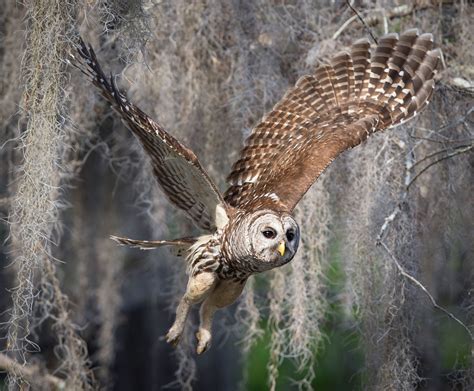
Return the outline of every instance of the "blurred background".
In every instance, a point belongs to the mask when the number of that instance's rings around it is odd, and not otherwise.
[[[200,358],[193,353],[197,314],[193,312],[184,342],[175,350],[162,339],[174,318],[174,309],[186,283],[184,263],[165,250],[143,251],[116,246],[108,237],[113,234],[143,239],[171,238],[198,233],[191,223],[168,203],[154,181],[149,165],[136,140],[83,76],[64,61],[78,34],[92,44],[105,71],[110,71],[131,100],[194,151],[222,191],[226,189],[225,178],[252,127],[297,80],[356,39],[368,36],[368,31],[346,1],[274,0],[186,1],[76,0],[0,0],[0,236],[0,390],[52,389],[63,381],[67,390],[159,390],[165,388],[212,390],[314,389],[321,390],[462,390],[474,389],[473,320],[474,237],[473,112],[474,45],[473,34],[474,7],[470,1],[416,0],[350,1],[375,36],[416,27],[431,34],[445,55],[432,102],[415,120],[374,137],[339,157],[305,196],[295,212],[303,234],[298,256],[287,266],[251,278],[240,301],[216,316],[212,349]],[[412,275],[452,317],[436,307]]]

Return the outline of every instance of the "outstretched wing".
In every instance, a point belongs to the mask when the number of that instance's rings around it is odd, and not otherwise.
[[[113,77],[107,78],[103,72],[91,47],[87,47],[81,39],[78,49],[80,59],[71,54],[73,59],[72,64],[78,68],[91,79],[93,83],[121,117],[123,121],[137,137],[150,158],[155,177],[170,201],[185,212],[199,227],[208,230],[214,230],[227,222],[226,204],[216,187],[202,167],[194,153],[169,134],[158,124],[137,107],[128,101],[124,94],[120,92],[116,85]]]
[[[327,166],[342,152],[361,143],[372,133],[397,125],[411,118],[427,104],[434,87],[433,78],[440,54],[439,50],[432,50],[433,40],[431,34],[418,35],[417,30],[409,30],[401,35],[393,34],[384,35],[371,55],[369,40],[364,39],[355,42],[349,53],[344,52],[335,56],[328,65],[318,67],[312,75],[303,76],[264,119],[254,128],[228,178],[230,185],[224,197],[230,205],[246,209],[269,207],[291,211],[306,192]]]

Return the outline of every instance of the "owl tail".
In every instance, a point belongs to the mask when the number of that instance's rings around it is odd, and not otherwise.
[[[182,238],[171,240],[159,240],[155,241],[139,240],[115,236],[110,236],[110,238],[119,244],[123,246],[128,246],[133,248],[137,248],[143,250],[151,250],[159,247],[166,246],[172,246],[173,252],[175,255],[180,256],[187,250],[188,250],[190,246],[196,242],[196,238]]]

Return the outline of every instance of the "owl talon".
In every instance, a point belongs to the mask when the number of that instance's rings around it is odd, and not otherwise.
[[[196,349],[198,356],[206,351],[207,351],[211,344],[211,334],[208,330],[202,329],[201,329],[196,333],[196,337],[198,341],[197,350]]]
[[[178,345],[181,339],[181,331],[174,327],[171,327],[165,337],[166,338],[166,342],[175,347]]]

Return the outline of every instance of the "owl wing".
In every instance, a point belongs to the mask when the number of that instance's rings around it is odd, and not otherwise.
[[[328,165],[342,152],[361,143],[372,133],[397,125],[411,118],[427,104],[434,88],[433,78],[440,54],[439,50],[432,50],[433,43],[432,34],[418,35],[417,30],[409,30],[401,35],[389,34],[382,37],[372,54],[369,41],[365,39],[354,42],[349,53],[341,53],[332,58],[330,64],[318,67],[312,75],[303,76],[262,121],[252,131],[238,161],[234,165],[228,179],[230,186],[223,197],[232,206],[248,209],[268,207],[291,211],[306,192]]]
[[[199,227],[208,230],[219,228],[227,222],[226,204],[217,188],[202,167],[195,154],[163,129],[160,124],[154,121],[137,107],[128,101],[124,94],[120,92],[116,85],[113,77],[107,78],[103,72],[91,47],[87,47],[81,39],[78,51],[80,58],[71,55],[73,60],[71,63],[89,77],[95,86],[99,88],[102,95],[112,106],[117,113],[122,117],[122,121],[126,124],[139,140],[150,159],[155,177],[169,200],[188,215]]]

